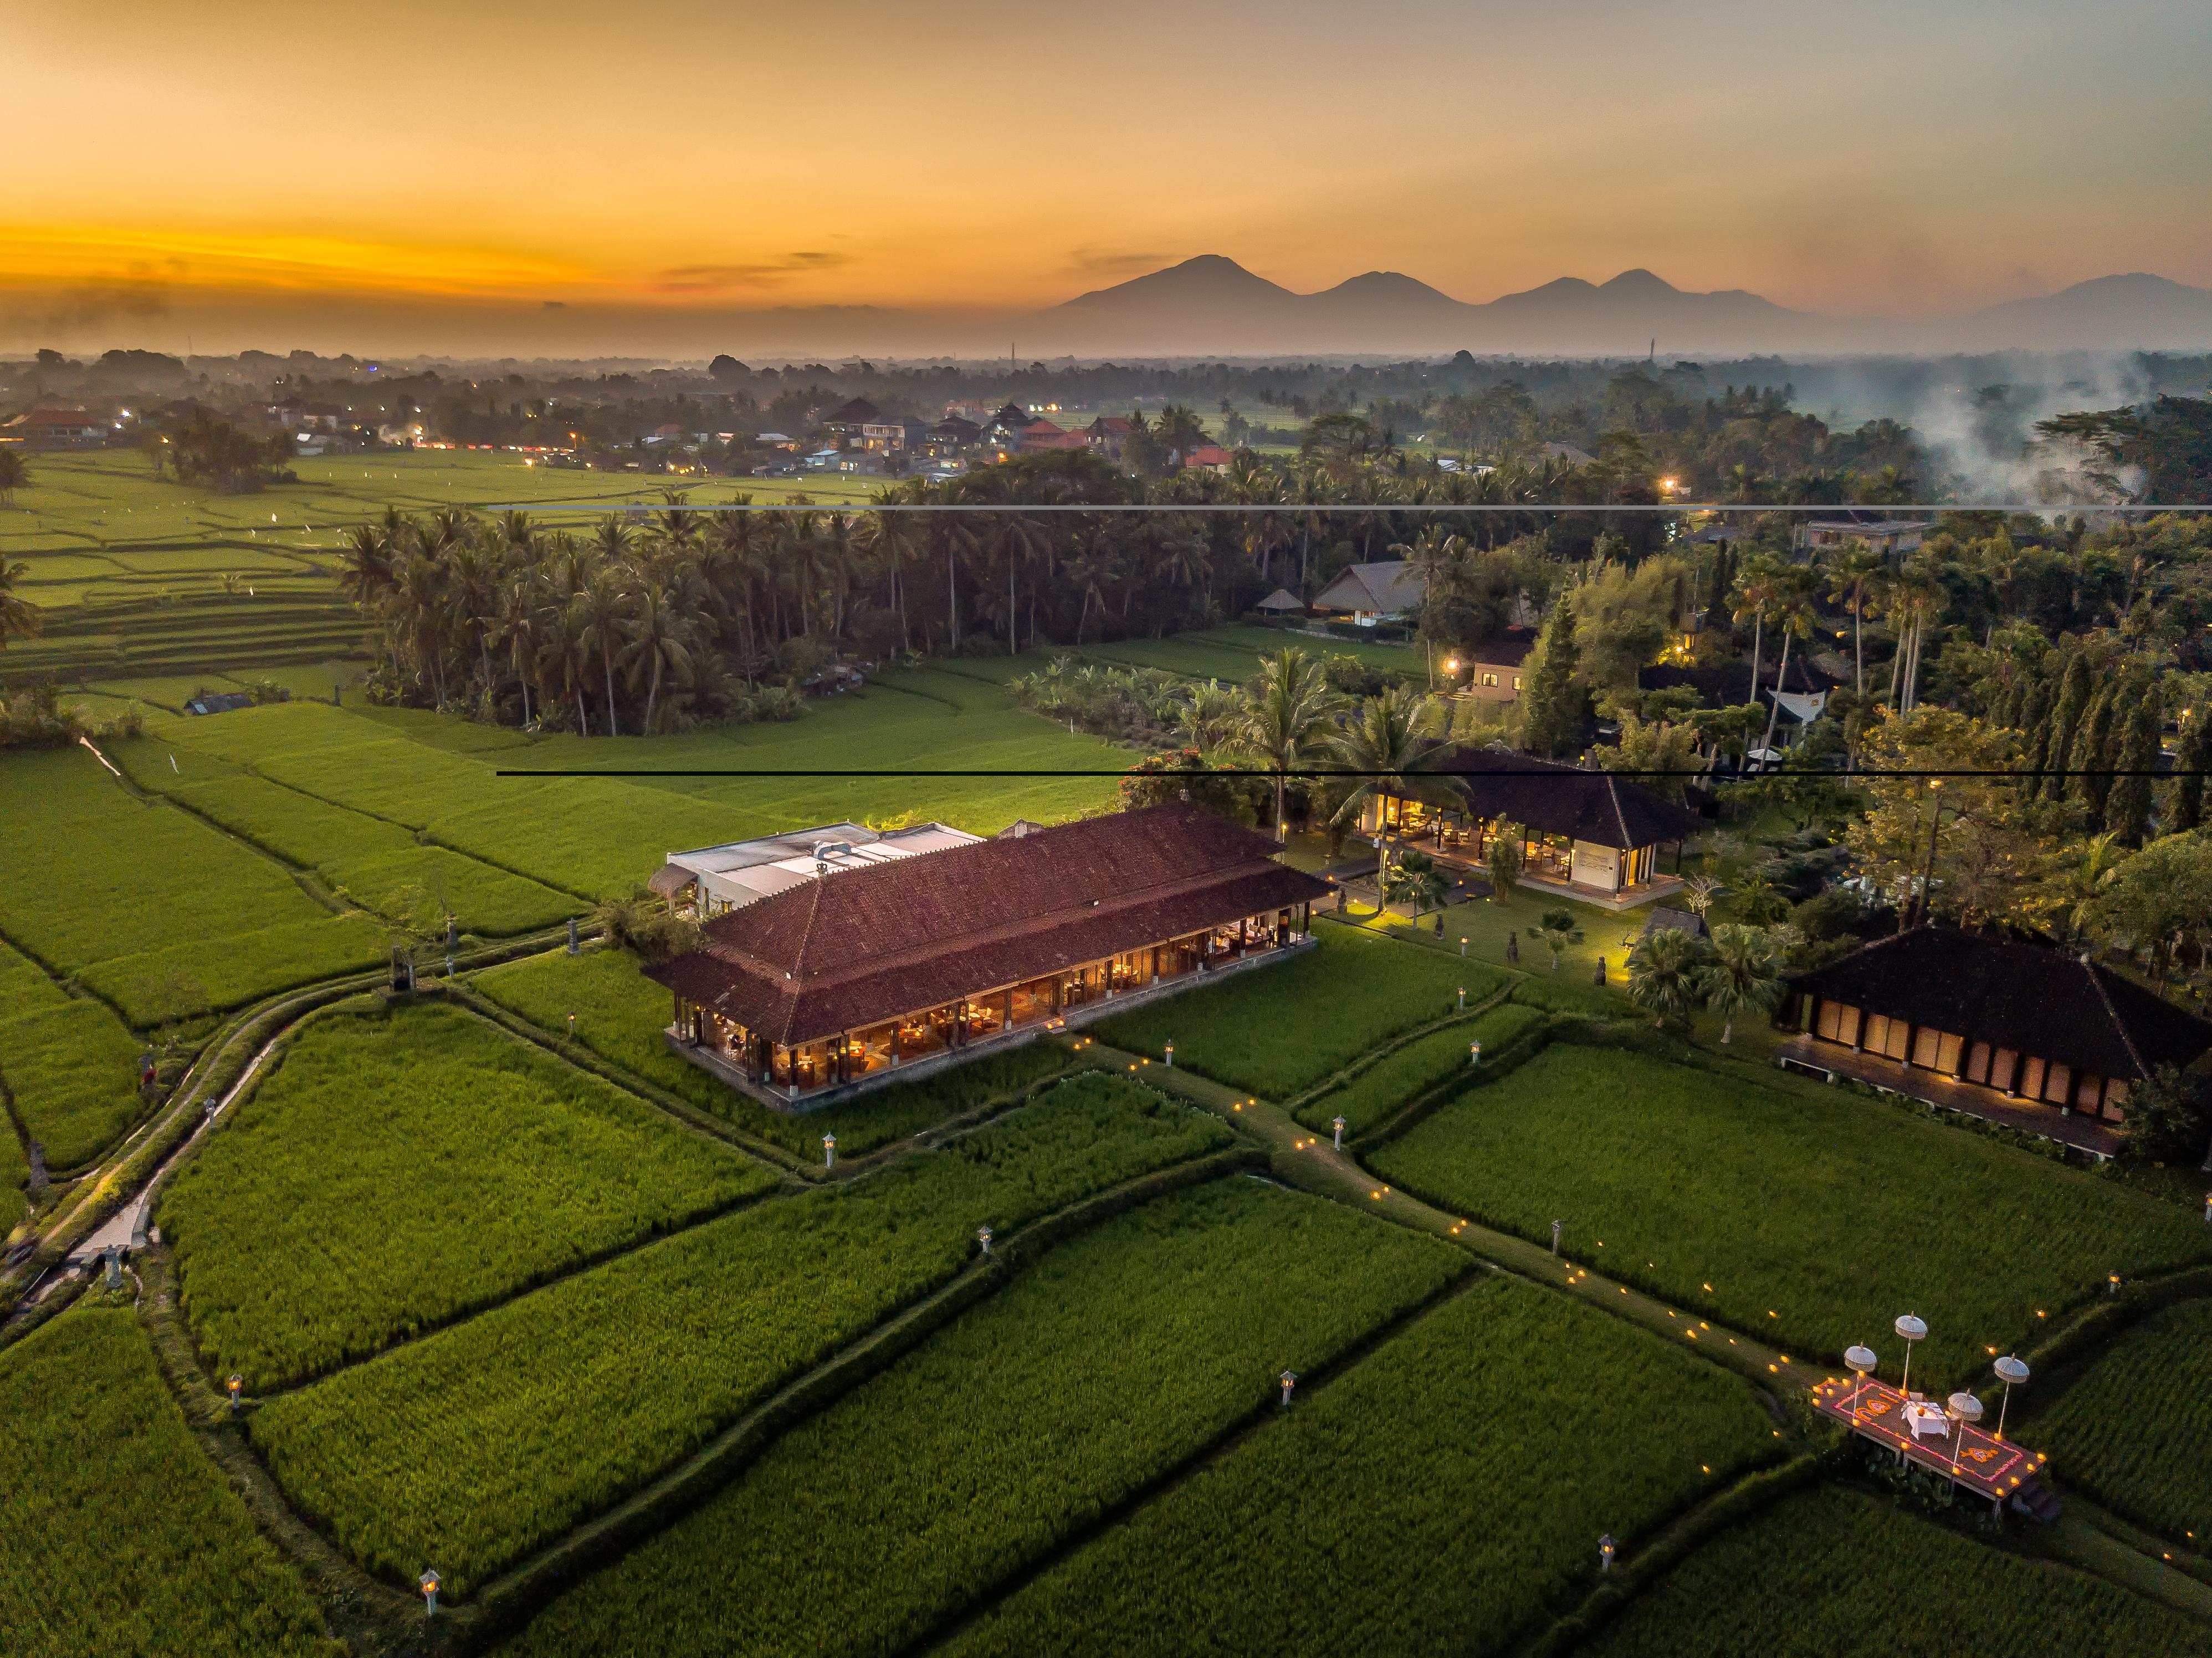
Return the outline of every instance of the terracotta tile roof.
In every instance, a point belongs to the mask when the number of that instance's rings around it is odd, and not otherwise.
[[[1476,816],[1518,822],[1532,831],[1565,835],[1596,845],[1624,850],[1682,840],[1703,827],[1702,820],[1633,782],[1610,774],[1490,748],[1460,748],[1437,761],[1435,769],[1456,774]]]
[[[1947,928],[1923,926],[1875,942],[1827,966],[1791,978],[1796,990],[1965,1037],[2066,1063],[2077,1071],[2110,1077],[2142,1078],[2160,1063],[2186,1066],[2212,1047],[2212,1026],[2100,965],[2058,950]]]
[[[785,1043],[802,1043],[1262,912],[1325,896],[1328,884],[1273,861],[1278,843],[1191,805],[1174,804],[994,839],[811,882],[709,921],[702,949],[647,969],[648,975],[688,999]]]

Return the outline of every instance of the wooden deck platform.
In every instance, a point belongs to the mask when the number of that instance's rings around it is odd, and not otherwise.
[[[1941,1437],[1916,1436],[1905,1422],[1905,1406],[1917,1400],[1879,1381],[1849,1376],[1825,1380],[1811,1390],[1818,1411],[1914,1465],[1948,1479],[1968,1491],[1996,1504],[2016,1498],[2022,1509],[2042,1519],[2056,1514],[2056,1503],[2039,1479],[2048,1458],[1975,1426],[1954,1427]]]

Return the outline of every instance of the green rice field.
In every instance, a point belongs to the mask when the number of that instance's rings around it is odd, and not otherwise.
[[[322,1658],[329,1650],[316,1610],[296,1576],[256,1528],[246,1506],[194,1438],[161,1379],[145,1334],[130,1309],[109,1307],[70,1310],[0,1353],[0,1420],[6,1424],[7,1455],[0,1458],[0,1625],[10,1658],[82,1658],[89,1654],[132,1655],[134,1658]]]
[[[1067,1067],[1070,1056],[1062,1047],[1042,1041],[988,1055],[915,1082],[888,1084],[852,1101],[799,1114],[772,1110],[672,1051],[662,1035],[672,1012],[668,991],[641,974],[637,958],[618,950],[590,949],[573,957],[556,951],[484,971],[471,981],[487,999],[566,1041],[568,1014],[576,1013],[575,1040],[595,1056],[810,1161],[823,1156],[823,1136],[835,1134],[840,1151],[848,1159],[1026,1089]]]
[[[250,1419],[253,1441],[285,1489],[370,1568],[404,1582],[432,1559],[459,1594],[684,1456],[775,1388],[962,1269],[976,1254],[975,1228],[988,1223],[1003,1235],[1088,1194],[1219,1147],[1231,1137],[1218,1120],[1118,1079],[1094,1073],[1057,1084],[1036,1103],[851,1184],[764,1203],[631,1252],[268,1403]]]
[[[1340,1114],[1348,1134],[1358,1135],[1379,1126],[1409,1102],[1451,1079],[1470,1076],[1474,1064],[1469,1047],[1477,1042],[1492,1061],[1543,1023],[1540,1011],[1508,1002],[1474,1018],[1414,1039],[1301,1107],[1296,1114],[1305,1126],[1325,1130]]]
[[[1565,1306],[1532,1286],[1495,1277],[1477,1283],[1118,1525],[1016,1591],[943,1649],[959,1658],[1038,1654],[1414,1654],[1512,1652],[1563,1593],[1595,1580],[1596,1538],[1607,1532],[1629,1548],[1667,1518],[1772,1452],[1774,1430],[1747,1385],[1597,1311]]]
[[[25,1132],[43,1146],[50,1170],[66,1170],[85,1164],[136,1122],[143,1109],[137,1091],[139,1043],[108,1005],[90,998],[70,995],[25,957],[0,943],[0,1084],[4,1084]]]
[[[307,1026],[256,1090],[165,1191],[159,1218],[177,1259],[186,1314],[212,1375],[240,1374],[252,1393],[321,1372],[659,1232],[686,1224],[775,1184],[768,1170],[472,1016],[433,1004],[383,1015],[329,1014]]]
[[[775,1447],[708,1505],[551,1606],[507,1651],[526,1658],[602,1650],[665,1655],[863,1654],[901,1650],[1112,1503],[1269,1406],[1279,1370],[1312,1371],[1468,1267],[1447,1247],[1322,1201],[1233,1178],[1161,1199],[1054,1250],[1010,1287]],[[833,1595],[805,1593],[814,1583],[837,1585]]]
[[[1855,1491],[1831,1487],[1802,1494],[1707,1544],[1656,1584],[1644,1589],[1583,1651],[1591,1658],[1674,1658],[1688,1652],[1762,1655],[1762,1658],[1827,1658],[1861,1652],[1927,1658],[2033,1651],[2112,1658],[2173,1658],[2212,1651],[2212,1631],[2172,1610],[2094,1577],[1996,1550]]]
[[[2099,1291],[2110,1271],[2133,1273],[2212,1258],[2212,1230],[2187,1212],[2045,1158],[1850,1094],[1738,1071],[1678,1065],[1621,1049],[1557,1042],[1490,1084],[1474,1086],[1370,1159],[1376,1173],[1449,1210],[1534,1240],[1549,1242],[1551,1220],[1564,1218],[1567,1254],[1711,1320],[1831,1359],[1856,1341],[1901,1362],[1889,1329],[1897,1315],[1915,1311],[1930,1326],[1915,1356],[1915,1380],[1964,1382],[1996,1351],[2027,1345],[2059,1314]]]
[[[1218,986],[1200,987],[1097,1023],[1092,1029],[1101,1042],[1158,1059],[1172,1041],[1177,1066],[1263,1097],[1284,1101],[1323,1080],[1389,1037],[1452,1012],[1462,987],[1472,1007],[1498,992],[1508,981],[1499,971],[1318,919],[1314,922],[1315,947],[1286,961],[1258,966]]]
[[[2035,1446],[2050,1455],[2060,1477],[2125,1516],[2185,1548],[2204,1552],[2212,1536],[2212,1400],[2204,1384],[2212,1373],[2212,1303],[2194,1301],[2164,1309],[2130,1331],[2070,1383],[2052,1407],[2034,1418]]]

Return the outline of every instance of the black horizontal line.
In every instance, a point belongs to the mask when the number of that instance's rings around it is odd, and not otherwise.
[[[2136,778],[2173,779],[2212,774],[2203,770],[2134,768],[2051,769],[1868,769],[1779,771],[1738,775],[1697,770],[1622,768],[1587,771],[1571,768],[1554,772],[1438,768],[1412,772],[1304,768],[1241,770],[1201,767],[1144,771],[1062,768],[952,768],[949,769],[861,768],[591,768],[496,770],[498,778],[555,778],[909,779],[1117,779],[1131,777],[1223,777],[1263,780],[1274,779],[1507,778],[1523,782],[1562,783],[1596,777],[1641,779],[1708,779],[1722,782],[1780,779],[1890,780]]]
[[[597,513],[639,511],[752,513],[844,510],[869,513],[1282,513],[1318,512],[1338,515],[1382,513],[1613,513],[1835,514],[1850,510],[1879,510],[1894,513],[1991,513],[2041,514],[2102,513],[2136,515],[2212,513],[2212,503],[2177,504],[2045,503],[1945,503],[1884,505],[1879,507],[1705,502],[1591,504],[1588,503],[1380,503],[1286,501],[1267,503],[982,503],[965,504],[823,500],[801,504],[638,501],[496,503],[481,511]],[[1889,526],[1879,523],[1853,527],[1876,535]]]

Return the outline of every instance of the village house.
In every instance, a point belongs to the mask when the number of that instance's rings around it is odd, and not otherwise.
[[[1869,547],[1892,561],[1917,550],[1935,525],[1931,520],[1896,520],[1873,512],[1845,509],[1828,517],[1808,520],[1798,525],[1795,538],[1796,548],[1814,556],[1855,544]]]
[[[1308,944],[1311,903],[1331,890],[1326,882],[1274,861],[1279,843],[1188,804],[1172,804],[866,862],[865,844],[850,848],[860,866],[836,866],[827,855],[791,884],[712,916],[699,948],[644,970],[672,994],[672,1048],[728,1084],[780,1109],[810,1109],[892,1079],[912,1077],[1297,950]],[[735,872],[757,883],[763,864]]]
[[[949,415],[927,429],[924,448],[933,457],[949,458],[960,456],[982,440],[982,428],[977,422],[958,416]]]
[[[1407,560],[1352,564],[1323,588],[1312,603],[1316,610],[1344,614],[1358,625],[1371,626],[1379,622],[1402,620],[1419,610],[1424,598],[1426,584],[1416,568]]]
[[[1528,628],[1510,628],[1468,649],[1462,659],[1467,677],[1464,694],[1479,701],[1501,702],[1516,701],[1522,690],[1523,663],[1534,647],[1537,635]]]
[[[1521,884],[1617,908],[1631,908],[1681,890],[1680,876],[1660,867],[1669,851],[1678,871],[1683,841],[1704,826],[1694,815],[1627,779],[1492,748],[1459,748],[1431,764],[1442,799],[1426,801],[1384,791],[1365,804],[1359,822],[1360,833],[1418,843],[1444,862],[1478,871],[1486,866],[1493,839],[1504,834],[1516,841],[1522,854]]]
[[[875,405],[864,398],[855,398],[828,413],[820,422],[821,429],[835,447],[845,447],[859,443],[863,429],[868,423],[880,419],[882,411]]]
[[[2114,1149],[2131,1093],[2162,1063],[2185,1067],[2212,1048],[2212,1027],[2083,954],[1926,925],[1875,942],[1826,966],[1795,975],[1777,1023],[1798,1033],[1777,1048],[1778,1063],[1859,1081],[2002,1121],[2103,1154]]]
[[[1102,416],[1094,419],[1083,431],[1091,450],[1109,460],[1118,462],[1122,457],[1127,442],[1133,429],[1133,423],[1127,416]]]
[[[864,423],[860,428],[860,447],[871,452],[913,452],[920,451],[927,440],[930,427],[918,419],[903,416],[882,416]]]
[[[1050,420],[1040,417],[1031,421],[1020,431],[1018,452],[1025,453],[1088,449],[1089,443],[1085,434],[1066,430]]]
[[[41,406],[0,423],[0,443],[18,444],[28,449],[50,451],[93,448],[104,446],[116,429],[116,422],[80,408],[59,408]]]

